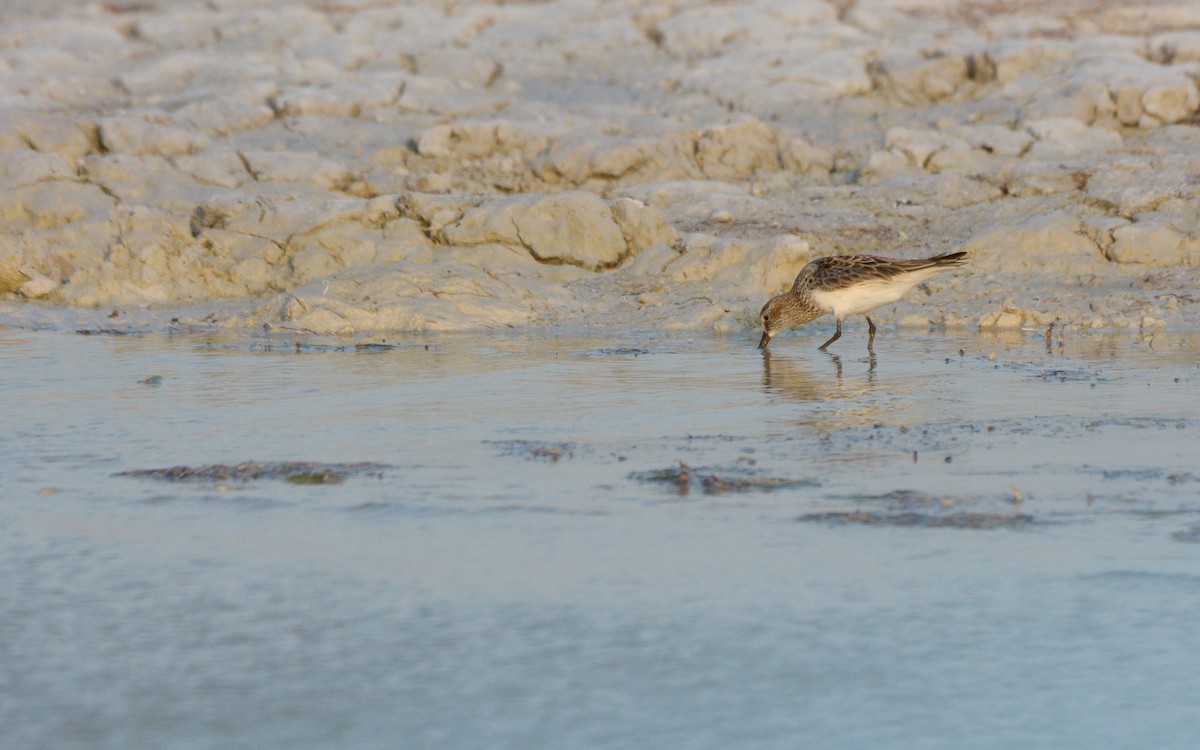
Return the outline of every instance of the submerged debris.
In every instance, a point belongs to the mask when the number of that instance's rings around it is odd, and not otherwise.
[[[577,446],[573,443],[567,442],[555,443],[526,440],[517,440],[495,441],[488,440],[483,443],[497,446],[503,455],[520,455],[529,460],[541,460],[551,462],[556,462],[563,458],[573,458]]]
[[[1200,524],[1194,524],[1187,529],[1176,532],[1172,534],[1172,538],[1177,541],[1188,543],[1200,543]]]
[[[581,352],[581,356],[586,357],[631,357],[633,358],[654,353],[651,349],[636,347],[604,347],[588,350]]]
[[[193,467],[184,465],[165,468],[136,470],[118,472],[115,476],[126,476],[141,477],[170,482],[249,481],[263,479],[283,479],[294,484],[337,484],[350,475],[372,473],[380,473],[389,465],[368,462],[344,463],[294,462],[243,462],[235,465],[213,464]]]
[[[75,333],[79,335],[90,336],[135,336],[144,334],[146,331],[112,328],[86,328],[84,329],[76,329]]]
[[[318,484],[336,484],[341,483],[344,479],[346,475],[332,471],[316,471],[294,474],[286,477],[286,481],[290,483],[311,485]]]
[[[697,483],[704,494],[711,495],[753,491],[768,492],[783,489],[817,486],[817,481],[810,479],[790,479],[757,475],[741,467],[730,469],[693,469],[681,460],[678,467],[632,472],[628,478],[641,482],[671,486],[681,495],[686,495]]]
[[[843,524],[854,523],[868,525],[909,527],[986,529],[1001,528],[1018,528],[1034,524],[1033,516],[1025,514],[985,513],[963,511],[943,515],[913,511],[891,512],[869,512],[861,511],[839,512],[806,513],[797,520],[805,522],[827,522]]]
[[[1017,528],[1033,524],[1035,519],[1030,515],[1022,513],[965,511],[956,509],[963,504],[975,504],[975,499],[962,496],[941,496],[913,490],[894,490],[880,495],[856,495],[848,498],[859,502],[886,505],[884,510],[829,511],[805,514],[797,520],[807,522],[828,522],[842,524],[854,523],[867,525],[924,527],[929,528],[970,528],[974,529]],[[1014,504],[1019,509],[1022,498],[1015,488]]]

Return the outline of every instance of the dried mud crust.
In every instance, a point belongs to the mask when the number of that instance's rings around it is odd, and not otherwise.
[[[275,0],[256,5],[180,2],[12,7],[1,22],[5,97],[0,116],[0,298],[121,309],[240,300],[221,325],[282,327],[325,334],[555,325],[737,330],[751,327],[762,301],[787,287],[803,264],[819,255],[863,252],[909,258],[966,250],[971,265],[875,316],[879,323],[906,326],[1132,328],[1195,326],[1200,237],[1194,206],[1200,195],[1200,9],[1188,3],[975,0],[960,2],[639,3],[635,9],[601,1],[494,4],[423,0],[393,6],[327,3],[306,7]]]

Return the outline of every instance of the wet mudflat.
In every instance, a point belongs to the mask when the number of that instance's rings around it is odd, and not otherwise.
[[[475,747],[1191,747],[1200,729],[1200,596],[1200,335],[985,336],[884,331],[870,357],[861,331],[848,330],[833,356],[814,350],[829,332],[780,337],[763,356],[752,338],[637,333],[416,337],[391,340],[269,339],[244,335],[131,336],[2,330],[0,564],[6,572],[0,595],[0,719],[10,748]]]

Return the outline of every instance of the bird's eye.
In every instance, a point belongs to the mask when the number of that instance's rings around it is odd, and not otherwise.
[[[762,317],[763,324],[764,323],[768,323],[769,321],[769,315],[765,314]]]

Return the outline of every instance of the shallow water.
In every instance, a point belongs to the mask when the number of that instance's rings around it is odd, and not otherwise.
[[[850,330],[831,356],[815,350],[828,331],[777,339],[764,357],[750,335],[728,339],[658,334],[462,336],[402,339],[391,348],[356,348],[352,342],[270,340],[224,334],[118,336],[0,330],[1,472],[7,481],[0,511],[0,722],[9,748],[561,748],[692,747],[830,748],[1193,747],[1200,730],[1200,372],[1200,335],[1005,337],[882,332],[873,358]],[[330,484],[294,484],[283,479],[164,481],[117,472],[255,460],[386,464]]]

